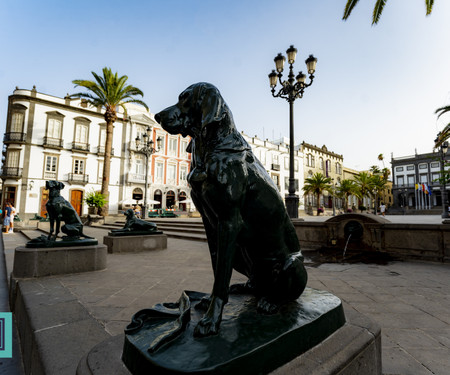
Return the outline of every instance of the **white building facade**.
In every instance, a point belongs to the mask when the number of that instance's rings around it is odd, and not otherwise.
[[[48,193],[45,189],[45,180],[57,180],[63,182],[66,188],[60,192],[74,207],[80,215],[87,214],[87,206],[83,201],[86,191],[100,191],[103,169],[103,160],[106,135],[106,126],[102,109],[89,106],[84,100],[56,97],[41,93],[34,88],[30,90],[16,89],[9,98],[6,128],[4,139],[1,178],[3,183],[2,194],[2,207],[7,200],[13,203],[22,218],[29,218],[37,214],[44,217]],[[160,202],[154,208],[170,208],[174,206],[186,207],[179,202],[191,195],[186,179],[190,166],[190,154],[185,152],[189,140],[181,137],[169,135],[155,121],[153,115],[140,106],[127,105],[127,116],[120,112],[114,126],[109,193],[109,210],[111,214],[117,213],[128,204],[138,202],[142,205],[145,187],[145,156],[138,152],[136,148],[135,138],[151,128],[151,136],[155,144],[158,136],[162,138],[162,149],[151,156],[149,162],[147,199]]]
[[[289,181],[289,141],[286,137],[275,141],[262,140],[257,137],[250,137],[242,133],[244,138],[252,148],[253,153],[263,165],[274,182],[278,189],[283,199],[288,195]],[[300,200],[299,209],[304,209],[304,199],[302,189],[304,183],[303,160],[303,154],[297,146],[294,151],[294,173],[296,192],[299,196]]]

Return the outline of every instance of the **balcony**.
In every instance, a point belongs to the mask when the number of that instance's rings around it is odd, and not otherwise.
[[[86,153],[90,151],[90,145],[86,143],[76,142],[72,142],[72,148],[71,146],[72,151],[76,151]]]
[[[145,174],[132,173],[128,173],[127,178],[127,182],[145,184]],[[150,177],[153,177],[149,175],[148,178],[148,182],[150,183],[152,178]]]
[[[97,146],[97,155],[101,156],[105,154],[105,146]],[[111,151],[111,156],[115,155],[114,154],[114,148],[112,148]]]
[[[278,164],[271,164],[271,169],[275,171],[280,171],[280,165]]]
[[[89,175],[85,174],[81,174],[69,173],[68,176],[68,182],[71,184],[75,184],[86,185],[89,181]]]
[[[13,167],[3,167],[2,171],[1,172],[1,177],[4,178],[9,178],[18,180],[19,179],[22,177],[22,172],[23,168]]]
[[[22,144],[20,143],[25,143],[26,139],[26,133],[14,132],[8,132],[10,133],[5,133],[4,138],[4,143],[17,143]]]
[[[44,137],[43,140],[43,146],[46,147],[51,148],[62,149],[63,147],[63,139],[58,138]]]

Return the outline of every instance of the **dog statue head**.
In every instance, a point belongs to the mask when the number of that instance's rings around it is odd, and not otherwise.
[[[227,116],[231,117],[231,113],[219,91],[215,86],[209,83],[201,82],[190,86],[179,95],[178,103],[162,111],[155,115],[155,119],[165,130],[171,134],[181,134],[183,137],[190,136],[194,138],[200,134],[209,124],[219,123]]]
[[[55,190],[59,191],[63,189],[64,189],[65,186],[64,183],[57,181],[53,180],[50,180],[46,181],[46,189],[49,190]]]
[[[124,214],[126,216],[127,220],[132,219],[135,215],[134,210],[130,208],[131,209],[127,209]]]

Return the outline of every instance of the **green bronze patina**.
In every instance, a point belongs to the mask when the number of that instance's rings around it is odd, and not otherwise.
[[[256,299],[249,295],[230,295],[230,300],[224,309],[221,329],[218,335],[198,339],[193,336],[194,328],[202,316],[193,306],[206,296],[197,292],[184,292],[177,304],[156,305],[153,309],[142,310],[135,314],[131,323],[127,326],[122,360],[133,375],[154,374],[247,374],[267,374],[318,344],[345,324],[345,319],[342,305],[340,299],[330,293],[307,288],[299,299],[286,304],[275,314],[265,315],[257,313]]]
[[[97,245],[98,241],[94,238],[88,236],[83,233],[83,225],[78,214],[70,203],[60,195],[60,190],[64,189],[64,183],[57,181],[51,180],[46,182],[46,189],[49,190],[49,198],[46,207],[50,224],[50,228],[48,236],[41,236],[31,240],[25,246],[31,248],[78,246],[86,246]],[[60,231],[66,234],[61,240],[56,240]],[[65,222],[62,227],[61,222]]]
[[[126,217],[126,222],[124,227],[120,229],[115,229],[111,230],[108,234],[110,236],[130,236],[149,235],[162,234],[162,231],[158,231],[156,224],[152,222],[146,221],[136,218],[133,209],[129,209],[124,212],[124,214]]]

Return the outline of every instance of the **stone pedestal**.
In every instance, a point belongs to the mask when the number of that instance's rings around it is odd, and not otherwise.
[[[163,234],[155,234],[151,235],[122,236],[105,236],[103,242],[108,248],[108,253],[136,252],[158,250],[162,250],[167,248],[167,235]]]
[[[106,269],[107,246],[103,245],[91,245],[93,246],[67,247],[37,248],[17,247],[15,250],[13,270],[13,278],[22,278],[41,277],[55,275],[85,272]]]
[[[254,313],[254,299],[250,296],[232,296],[224,311],[224,317],[219,335],[203,338],[192,338],[192,331],[201,314],[191,307],[191,320],[180,333],[176,333],[171,319],[166,316],[145,321],[140,332],[113,337],[97,345],[80,361],[76,375],[99,375],[107,373],[119,375],[158,373],[165,374],[187,374],[191,373],[214,374],[294,374],[323,375],[328,374],[351,375],[363,374],[368,375],[381,375],[381,332],[379,327],[357,312],[353,312],[345,324],[342,307],[338,298],[328,293],[307,289],[299,300],[283,308],[278,314],[267,316]],[[174,337],[167,341],[167,336],[162,335],[157,338],[153,333],[146,337],[148,329],[167,330]],[[122,357],[127,357],[131,372],[122,361]],[[163,344],[155,349],[155,340],[164,340]]]

